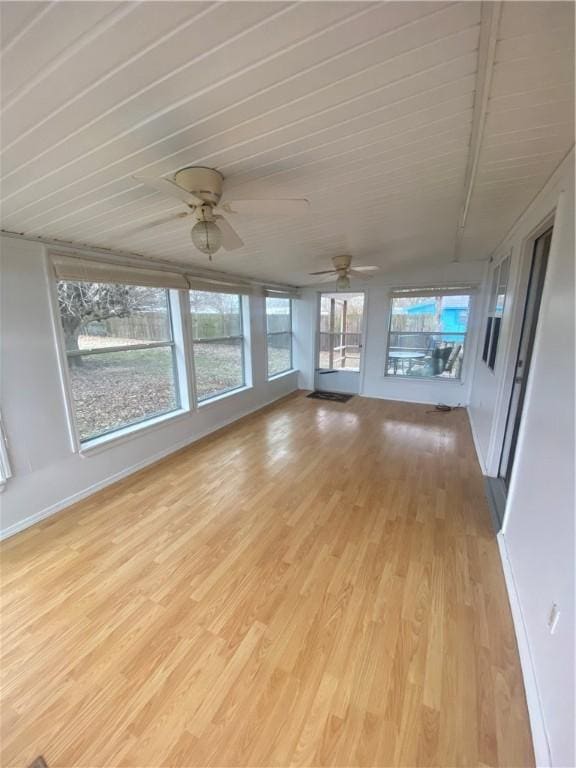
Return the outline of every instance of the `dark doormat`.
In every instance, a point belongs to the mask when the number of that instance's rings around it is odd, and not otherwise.
[[[354,396],[350,394],[335,393],[331,392],[319,391],[315,391],[306,396],[309,398],[317,399],[326,400],[334,402],[344,403],[351,399]]]

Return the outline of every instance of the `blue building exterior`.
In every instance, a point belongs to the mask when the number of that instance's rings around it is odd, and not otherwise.
[[[442,303],[443,305],[441,313],[441,332],[448,333],[466,333],[469,308],[469,296],[444,296]],[[429,314],[434,315],[436,310],[435,302],[432,298],[429,302],[423,303],[406,308],[403,313],[409,315],[416,315]]]

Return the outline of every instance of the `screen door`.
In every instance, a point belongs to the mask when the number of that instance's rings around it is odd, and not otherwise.
[[[315,384],[316,390],[358,394],[360,387],[360,378],[363,355],[362,356],[365,293],[322,292],[319,296],[319,315],[317,341]]]

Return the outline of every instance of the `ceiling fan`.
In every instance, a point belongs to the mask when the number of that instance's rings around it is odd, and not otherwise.
[[[380,267],[374,266],[359,266],[355,268],[351,268],[352,257],[348,255],[332,256],[332,261],[334,265],[334,269],[308,273],[311,275],[332,275],[324,280],[336,280],[336,289],[339,291],[345,291],[350,289],[350,277],[365,278],[371,276],[365,273],[378,271]]]
[[[212,258],[221,246],[229,251],[242,247],[244,243],[224,215],[249,214],[260,216],[267,215],[297,215],[307,211],[310,203],[305,199],[251,199],[229,200],[223,197],[224,178],[220,172],[210,168],[190,166],[181,169],[175,173],[173,178],[136,175],[134,179],[184,203],[190,210],[164,217],[154,222],[145,224],[130,231],[129,235],[190,216],[195,217],[196,221],[191,231],[192,242],[198,250]]]

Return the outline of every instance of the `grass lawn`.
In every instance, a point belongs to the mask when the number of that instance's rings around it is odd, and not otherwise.
[[[70,375],[77,426],[82,440],[176,409],[180,405],[173,376],[172,353],[170,348],[155,348],[155,349],[105,353],[70,359]]]
[[[180,403],[173,368],[171,348],[154,349],[103,353],[70,359],[70,375],[77,425],[81,439],[86,440],[110,431],[177,409]],[[203,343],[194,345],[194,360],[197,396],[200,401],[217,394],[240,387],[244,384],[241,342],[227,343]],[[270,348],[269,375],[285,370],[289,364],[289,352],[284,349]]]

